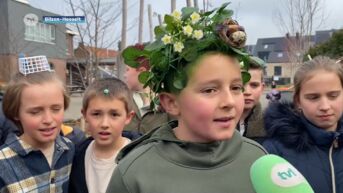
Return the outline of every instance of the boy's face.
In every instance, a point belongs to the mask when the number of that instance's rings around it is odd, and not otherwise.
[[[60,132],[61,125],[63,121],[64,109],[64,100],[63,93],[60,83],[49,82],[41,84],[30,85],[23,89],[21,97],[21,103],[17,119],[21,124],[24,132],[20,138],[34,147],[40,149],[45,148],[53,144],[57,136]]]
[[[246,110],[248,111],[254,108],[257,103],[258,105],[258,103],[263,92],[264,87],[264,83],[262,81],[262,70],[258,69],[250,69],[249,72],[251,76],[251,78],[249,82],[244,86],[244,101],[245,103],[244,108],[245,112]]]
[[[205,56],[195,67],[186,86],[176,98],[177,114],[179,117],[179,124],[175,131],[177,137],[183,140],[195,142],[209,142],[231,138],[234,132],[237,123],[242,113],[244,102],[242,90],[243,86],[241,77],[240,68],[236,60],[233,59],[228,56],[221,55],[213,55]]]
[[[124,75],[125,80],[130,90],[135,91],[139,91],[143,89],[142,84],[139,82],[138,77],[141,72],[141,70],[139,67],[138,69],[127,66],[126,69],[126,71]]]
[[[95,97],[89,101],[87,110],[82,110],[82,113],[88,126],[88,130],[94,139],[96,144],[102,146],[109,146],[114,147],[121,137],[124,126],[130,122],[133,113],[127,113],[124,102],[118,99],[114,98],[109,99],[102,97]]]

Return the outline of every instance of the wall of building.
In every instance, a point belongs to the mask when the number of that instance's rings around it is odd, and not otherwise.
[[[1,68],[0,73],[0,84],[3,83],[5,83],[9,81],[12,75],[18,72],[18,57],[15,55],[0,55],[0,64]],[[49,63],[53,64],[55,71],[64,83],[66,80],[66,60],[62,59],[58,59],[50,58],[48,59]]]
[[[51,64],[53,64],[54,68],[55,71],[58,75],[63,81],[65,84],[66,80],[66,73],[67,75],[66,66],[66,60],[60,59],[54,59],[50,58],[48,59]]]
[[[9,53],[8,44],[9,35],[8,30],[8,18],[7,1],[5,0],[0,0],[0,14],[1,12],[0,21],[0,35],[1,33],[0,40],[0,54],[5,54]]]
[[[275,66],[277,66],[281,67],[281,76],[279,76],[277,77],[290,78],[292,77],[292,73],[294,73],[294,69],[292,69],[292,65],[289,63],[268,63],[266,66],[266,72],[265,76],[270,77],[275,76],[275,70],[274,72]]]
[[[0,64],[1,68],[0,73],[0,82],[4,83],[9,81],[11,76],[16,72],[18,71],[17,58],[17,56],[15,55],[0,55]]]
[[[55,37],[55,43],[50,43],[52,44],[25,40],[25,25],[23,19],[26,14],[32,13],[38,16],[39,22],[43,22],[42,21],[43,16],[55,16],[57,15],[43,10],[38,9],[26,4],[11,0],[7,0],[8,4],[8,16],[9,20],[8,27],[10,31],[9,41],[10,42],[9,46],[11,53],[24,53],[31,56],[40,55],[45,55],[50,58],[66,58],[66,51],[67,47],[66,38],[66,27],[62,24],[54,25],[56,30]]]

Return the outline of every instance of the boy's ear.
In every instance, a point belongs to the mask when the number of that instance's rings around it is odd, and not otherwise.
[[[81,113],[85,121],[86,122],[87,122],[86,115],[86,111],[83,109],[81,109]]]
[[[147,71],[147,68],[143,66],[141,66],[137,68],[137,71],[140,72]]]
[[[127,115],[126,122],[125,120],[125,125],[126,125],[130,123],[132,119],[135,114],[135,112],[134,111],[130,111]]]
[[[176,95],[169,93],[160,93],[159,95],[159,99],[162,106],[166,112],[172,115],[177,116],[180,114],[179,106],[176,99]]]
[[[300,101],[299,96],[294,95],[293,98],[294,104],[296,108],[300,108]]]
[[[263,81],[261,85],[262,89],[261,87],[262,91],[263,91],[265,87],[265,83]]]

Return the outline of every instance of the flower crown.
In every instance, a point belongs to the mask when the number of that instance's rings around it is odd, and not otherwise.
[[[185,67],[190,63],[194,62],[203,54],[209,51],[216,51],[235,55],[241,63],[243,83],[249,82],[250,75],[247,71],[250,63],[254,58],[250,57],[244,50],[246,39],[246,34],[243,27],[235,21],[231,19],[233,12],[232,10],[225,9],[229,3],[225,3],[220,8],[204,13],[200,13],[197,8],[188,7],[183,8],[181,12],[175,11],[170,15],[165,15],[164,20],[165,23],[161,26],[157,26],[154,30],[156,38],[154,42],[148,44],[142,49],[135,47],[129,47],[124,50],[122,55],[126,64],[131,67],[138,68],[142,62],[149,61],[150,70],[139,73],[139,81],[144,84],[144,87],[149,86],[152,92],[159,93],[164,91],[169,92],[178,92],[186,86],[187,78]],[[263,63],[263,61],[255,61],[259,63]]]

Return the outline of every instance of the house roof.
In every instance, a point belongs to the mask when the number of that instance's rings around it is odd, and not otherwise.
[[[86,50],[89,53],[94,53],[99,58],[113,58],[119,55],[119,52],[115,50],[111,49],[103,48],[97,48],[89,46],[86,46],[80,43],[78,47],[75,51],[75,56],[78,57],[83,57],[81,56],[85,54],[79,54],[79,52],[81,52],[85,53]]]
[[[328,40],[336,30],[334,29],[330,29],[332,30],[328,30],[316,31],[314,39],[315,44],[319,44],[324,42]]]
[[[254,48],[253,55],[254,55],[263,59],[268,63],[285,63],[289,62],[288,51],[287,49],[289,49],[287,45],[291,42],[297,40],[297,38],[293,36],[288,36],[290,37],[283,36],[285,37],[260,38],[258,39],[255,47]],[[325,42],[326,41],[331,37],[333,32],[337,30],[324,30],[322,31],[316,31],[315,35],[309,36],[311,44],[313,45]]]

